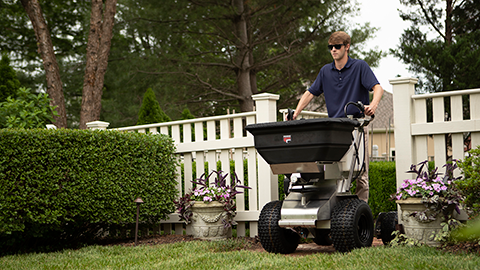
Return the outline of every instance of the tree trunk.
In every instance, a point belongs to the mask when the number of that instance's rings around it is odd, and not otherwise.
[[[446,0],[446,9],[445,30],[445,43],[447,47],[450,47],[452,43],[453,39],[453,35],[452,16],[453,11],[452,0]],[[451,90],[450,86],[452,82],[453,74],[453,70],[454,70],[453,66],[447,63],[445,67],[448,71],[448,76],[444,76],[442,80],[443,80],[443,87],[442,91],[446,91]]]
[[[234,5],[237,11],[238,16],[235,22],[235,28],[238,40],[237,45],[238,55],[236,64],[238,68],[237,77],[237,89],[240,96],[242,97],[239,101],[240,109],[242,112],[253,111],[253,107],[252,90],[250,78],[250,57],[251,51],[249,48],[249,42],[247,28],[247,24],[245,16],[244,1],[242,0],[234,0]]]
[[[87,122],[99,120],[101,109],[101,99],[103,91],[104,77],[107,68],[112,36],[113,32],[114,18],[116,11],[117,0],[105,0],[105,11],[103,14],[103,5],[102,0],[92,0],[92,7],[90,23],[90,31],[87,46],[87,56],[81,107],[80,120],[80,129],[85,129]]]
[[[45,71],[47,86],[47,93],[52,100],[51,105],[56,106],[56,110],[59,116],[54,116],[54,121],[57,128],[67,128],[67,121],[65,105],[62,82],[60,76],[59,68],[54,51],[49,31],[42,13],[38,0],[20,0],[23,6],[32,23],[33,28],[37,39],[38,51],[40,53]]]
[[[453,12],[452,0],[447,0],[446,3],[446,10],[445,29],[445,41],[448,47],[449,46],[450,46],[452,42],[453,38],[452,14]]]

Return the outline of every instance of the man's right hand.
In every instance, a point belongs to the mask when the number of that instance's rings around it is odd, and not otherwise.
[[[312,94],[307,90],[302,96],[293,114],[292,120],[296,120],[298,116],[301,112],[309,103],[313,98],[315,96]]]

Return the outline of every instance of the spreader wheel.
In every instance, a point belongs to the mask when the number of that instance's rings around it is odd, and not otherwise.
[[[332,244],[332,240],[330,236],[330,230],[326,229],[315,229],[315,236],[313,240],[317,245],[328,246]]]
[[[262,247],[268,252],[286,254],[293,253],[296,249],[299,243],[300,236],[292,230],[280,227],[278,223],[281,218],[281,208],[284,201],[273,201],[266,204],[261,211],[259,218],[259,236]]]
[[[394,238],[395,237],[391,234],[396,230],[396,226],[398,223],[398,215],[397,211],[390,211],[392,212],[380,213],[378,216],[375,226],[377,237],[381,239],[384,245],[388,245]]]
[[[334,247],[337,251],[344,252],[348,252],[356,248],[368,247],[372,245],[374,234],[374,226],[372,213],[370,208],[367,203],[356,198],[350,198],[340,201],[339,204],[333,209],[331,224],[331,235]]]

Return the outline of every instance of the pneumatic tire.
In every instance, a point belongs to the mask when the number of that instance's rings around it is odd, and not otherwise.
[[[313,240],[317,245],[326,246],[332,245],[332,240],[330,236],[330,230],[326,229],[315,229],[315,236]]]
[[[299,243],[300,236],[295,232],[289,229],[281,228],[278,224],[278,222],[281,218],[281,208],[284,201],[273,201],[266,204],[261,211],[259,218],[259,236],[262,247],[268,252],[286,254],[293,253],[296,249]]]
[[[376,237],[381,239],[384,245],[389,245],[389,244],[394,238],[395,237],[391,234],[396,230],[396,226],[398,223],[398,215],[397,211],[390,211],[392,212],[380,213],[377,219],[376,230],[378,230],[380,234]]]
[[[371,210],[367,203],[357,198],[349,198],[340,201],[338,205],[333,210],[331,222],[331,236],[335,249],[340,252],[348,252],[356,248],[369,247],[372,245],[374,234],[374,224]]]

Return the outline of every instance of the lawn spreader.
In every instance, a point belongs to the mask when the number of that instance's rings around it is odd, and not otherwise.
[[[273,201],[266,204],[261,211],[259,218],[259,238],[264,249],[269,252],[287,254],[295,251],[301,237],[311,238],[319,245],[333,245],[337,251],[348,252],[352,249],[371,246],[375,232],[372,213],[369,205],[350,192],[352,182],[358,178],[365,169],[364,155],[365,151],[364,127],[368,125],[374,117],[363,117],[359,118],[348,117],[344,118],[324,118],[253,124],[246,127],[247,131],[254,135],[255,148],[270,166],[273,174],[285,174],[284,188],[286,196],[283,201]],[[363,113],[364,107],[361,102],[349,102],[344,109],[353,104]],[[289,109],[290,120],[293,111]]]

